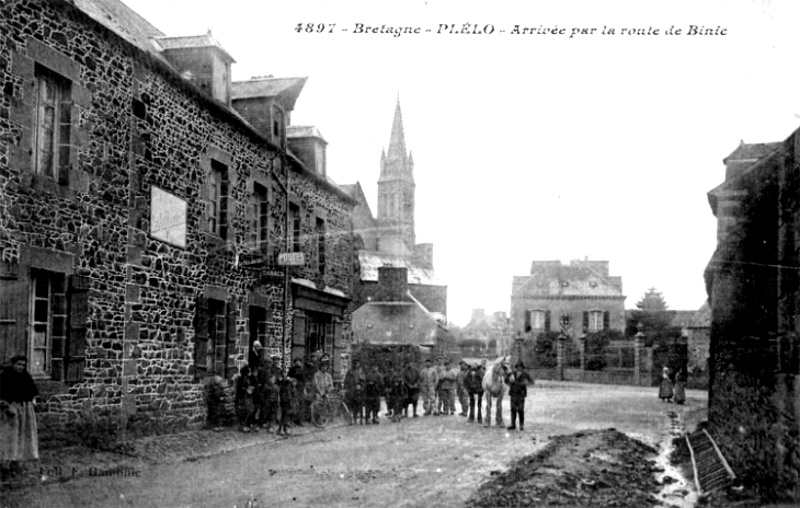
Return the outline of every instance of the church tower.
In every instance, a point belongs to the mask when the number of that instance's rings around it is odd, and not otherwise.
[[[398,96],[388,151],[381,154],[381,171],[378,183],[378,211],[377,218],[380,231],[379,240],[379,250],[402,256],[408,256],[414,253],[415,239],[414,212],[415,186],[413,176],[413,156],[406,150],[400,103]]]

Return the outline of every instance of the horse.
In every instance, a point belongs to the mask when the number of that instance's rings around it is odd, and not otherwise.
[[[482,382],[482,386],[486,400],[486,406],[484,427],[489,427],[491,423],[492,397],[496,397],[496,424],[500,427],[504,427],[502,415],[502,402],[507,386],[505,382],[505,374],[509,364],[510,357],[506,356],[497,359],[489,366],[484,374]]]

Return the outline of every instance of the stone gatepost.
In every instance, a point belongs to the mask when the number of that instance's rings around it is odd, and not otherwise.
[[[560,381],[564,379],[564,369],[566,360],[565,355],[565,340],[569,338],[562,334],[558,336],[557,345],[557,377]]]
[[[641,381],[642,363],[644,359],[643,354],[645,335],[640,331],[634,336],[634,384],[638,386],[642,385]]]

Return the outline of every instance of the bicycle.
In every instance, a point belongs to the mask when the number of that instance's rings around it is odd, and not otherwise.
[[[351,411],[347,406],[344,401],[340,399],[335,401],[330,398],[326,393],[321,400],[316,400],[311,403],[310,410],[312,423],[318,427],[323,428],[330,424],[336,416],[342,416],[348,425],[353,425],[353,416]]]

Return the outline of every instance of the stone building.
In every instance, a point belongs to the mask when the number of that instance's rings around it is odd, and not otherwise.
[[[499,310],[488,316],[483,309],[473,309],[471,319],[461,330],[461,340],[478,340],[483,342],[487,348],[493,340],[494,346],[494,350],[487,350],[488,355],[499,356],[510,355],[512,351],[513,341],[513,335],[511,331],[510,323],[506,313]]]
[[[746,485],[758,488],[765,497],[800,497],[800,441],[800,358],[798,341],[800,306],[800,210],[800,131],[794,131],[785,141],[765,144],[741,144],[724,159],[726,181],[708,193],[709,204],[718,221],[717,247],[705,273],[711,315],[709,365],[709,422],[711,430],[736,473]]]
[[[233,59],[210,33],[188,37],[168,37],[117,0],[28,1],[10,0],[0,4],[0,272],[0,365],[19,352],[30,356],[29,368],[42,392],[38,409],[42,440],[76,435],[76,425],[99,417],[117,423],[117,431],[147,432],[201,425],[207,418],[206,392],[213,384],[223,410],[229,410],[233,378],[248,360],[255,339],[285,362],[319,349],[331,353],[336,362],[348,332],[354,246],[350,218],[355,201],[325,177],[325,142],[314,128],[291,128],[289,117],[306,78],[267,78],[232,84],[230,70]]]
[[[512,283],[511,306],[511,325],[512,331],[535,335],[544,332],[565,330],[566,334],[575,339],[586,333],[610,329],[623,331],[625,326],[624,300],[621,277],[609,275],[609,262],[587,260],[572,260],[569,265],[564,265],[559,261],[536,261],[532,263],[530,275],[514,277]]]
[[[457,353],[454,339],[447,329],[446,324],[414,297],[409,288],[407,271],[406,267],[379,267],[378,290],[373,298],[354,311],[352,316],[353,344],[386,345],[405,345],[418,346],[430,357],[454,357]]]
[[[425,307],[446,322],[447,302],[447,288],[436,276],[433,265],[433,244],[416,244],[414,215],[415,203],[414,163],[412,155],[406,148],[399,98],[395,110],[388,151],[382,152],[380,164],[381,170],[378,182],[378,217],[373,216],[360,183],[343,186],[357,202],[353,215],[353,231],[358,243],[358,260],[360,275],[354,287],[353,305],[354,309],[375,297],[378,292],[378,268],[382,266],[405,267],[408,274],[408,289]]]

